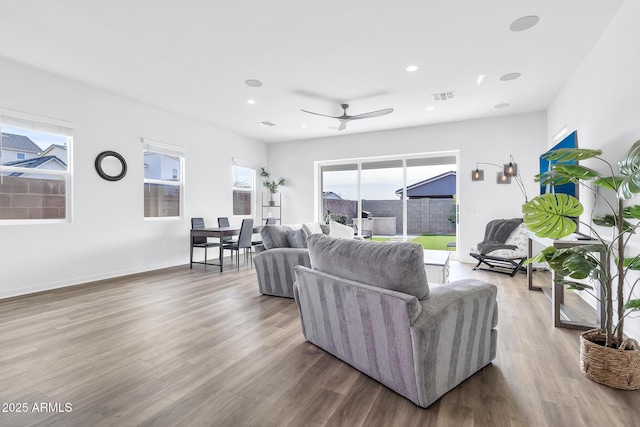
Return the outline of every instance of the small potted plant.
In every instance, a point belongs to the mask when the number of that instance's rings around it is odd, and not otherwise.
[[[614,173],[612,165],[601,157],[602,150],[571,148],[553,150],[545,155],[546,159],[564,163],[556,164],[551,171],[537,175],[535,179],[543,184],[559,185],[569,183],[576,183],[593,192],[596,198],[606,209],[606,213],[594,215],[591,221],[597,226],[610,228],[612,233],[604,233],[601,229],[579,220],[584,209],[579,200],[570,195],[549,193],[538,196],[523,205],[523,219],[529,230],[538,236],[556,239],[567,237],[576,231],[576,222],[589,231],[596,244],[579,245],[564,249],[548,247],[528,262],[546,262],[557,274],[556,285],[589,292],[598,300],[605,318],[605,330],[595,329],[584,332],[580,338],[580,366],[583,373],[591,380],[619,389],[634,390],[640,388],[640,348],[637,342],[624,336],[624,319],[631,313],[640,310],[640,299],[634,298],[634,286],[639,283],[640,254],[629,253],[628,247],[631,235],[640,227],[640,205],[627,205],[626,201],[640,193],[640,141],[637,141],[619,164],[619,174]],[[603,175],[595,170],[573,162],[594,158],[606,166],[607,174]],[[596,293],[594,288],[583,280],[599,281],[600,291]],[[613,197],[605,197],[598,188],[610,191]],[[584,182],[592,179],[594,186],[587,186]]]
[[[270,178],[270,173],[264,168],[266,167],[261,167],[259,172],[260,176],[264,178],[263,186],[269,190],[270,197],[269,202],[269,206],[274,206],[275,202],[272,196],[279,191],[279,187],[286,185],[286,180],[283,178],[279,178],[277,181]]]

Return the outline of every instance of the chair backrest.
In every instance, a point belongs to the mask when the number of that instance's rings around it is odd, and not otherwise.
[[[276,218],[272,217],[270,217],[266,219],[266,225],[269,225],[276,224]]]
[[[252,246],[253,222],[253,218],[247,218],[243,219],[238,239],[238,248],[248,248]]]
[[[230,225],[228,217],[218,217],[218,226],[221,227],[229,227]]]
[[[201,229],[205,228],[204,218],[191,218],[191,228],[194,229]],[[195,244],[202,244],[207,243],[207,239],[206,237],[202,237],[196,236],[197,237],[192,237],[192,243]]]

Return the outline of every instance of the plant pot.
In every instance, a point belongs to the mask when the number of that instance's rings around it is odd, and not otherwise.
[[[626,339],[618,349],[610,348],[605,346],[605,336],[600,329],[592,329],[580,334],[580,369],[586,377],[593,381],[613,388],[625,390],[635,390],[640,389],[640,345],[634,339]]]
[[[269,206],[275,206],[275,201],[273,200],[269,200]]]

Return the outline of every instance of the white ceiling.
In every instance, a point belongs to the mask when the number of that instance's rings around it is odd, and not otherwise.
[[[134,100],[207,122],[219,127],[266,143],[337,135],[338,120],[305,114],[300,108],[332,115],[341,115],[340,102],[350,103],[350,115],[391,107],[396,110],[387,116],[351,122],[340,135],[544,110],[569,78],[624,1],[620,0],[480,0],[401,0],[395,1],[359,0],[235,0],[0,0],[0,56],[98,87]],[[540,23],[527,31],[513,32],[508,29],[513,20],[529,15],[539,15]],[[433,101],[432,93],[455,91],[454,100]],[[523,73],[519,79],[503,82],[499,77],[512,72]],[[245,79],[260,79],[264,86],[255,89],[244,84]],[[268,129],[256,123],[267,120],[277,125]],[[415,73],[404,71],[412,63],[420,68]],[[494,105],[509,102],[508,108],[494,109]],[[484,82],[477,86],[477,76],[485,74]]]

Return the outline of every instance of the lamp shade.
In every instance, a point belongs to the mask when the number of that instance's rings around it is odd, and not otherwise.
[[[506,174],[502,172],[499,172],[498,171],[496,180],[497,184],[510,184],[511,182],[511,176]]]
[[[512,162],[509,163],[504,165],[503,171],[504,175],[511,176],[516,176],[517,174],[517,164]]]
[[[484,179],[484,170],[476,169],[474,170],[472,170],[472,181],[483,181]]]

